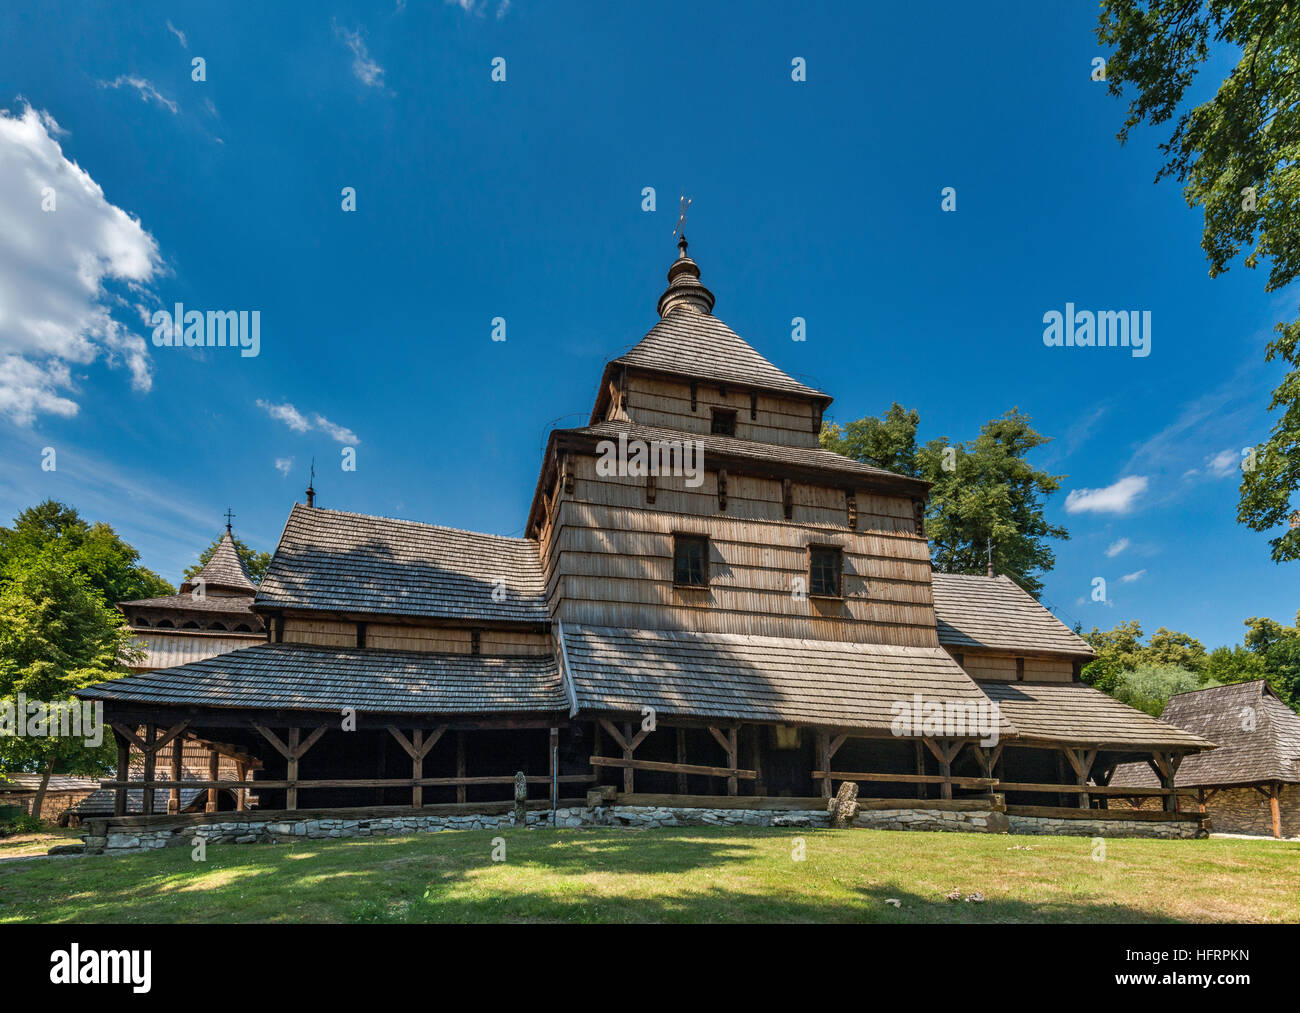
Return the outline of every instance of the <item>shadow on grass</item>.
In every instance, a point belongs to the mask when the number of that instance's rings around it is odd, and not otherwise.
[[[1053,854],[1002,859],[1011,838],[999,837],[993,852],[986,837],[948,838],[938,850],[898,836],[766,828],[685,828],[669,830],[474,831],[400,837],[346,838],[278,845],[211,845],[205,862],[193,862],[188,846],[131,856],[78,859],[0,870],[0,922],[447,922],[882,922],[1169,922],[1178,918],[1106,884],[1090,884],[1086,894],[1059,880],[1065,859],[1084,858],[1087,841],[1055,844]],[[950,875],[988,883],[985,903],[944,901],[940,884]],[[807,838],[809,859],[799,865],[791,861],[790,841]],[[505,841],[505,862],[493,860],[500,839]]]

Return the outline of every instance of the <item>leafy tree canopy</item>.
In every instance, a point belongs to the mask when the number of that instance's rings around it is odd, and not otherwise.
[[[943,438],[917,445],[918,413],[894,403],[880,418],[867,417],[841,425],[823,425],[821,446],[859,461],[932,482],[926,517],[926,532],[931,544],[933,566],[943,573],[985,574],[991,539],[994,571],[1007,574],[1033,595],[1042,593],[1041,575],[1053,567],[1056,559],[1047,539],[1069,539],[1065,528],[1047,523],[1043,511],[1045,498],[1059,489],[1061,477],[1034,468],[1025,460],[1029,452],[1049,441],[1030,426],[1031,419],[1016,409],[985,424],[976,439],[956,445]]]
[[[0,527],[0,581],[6,580],[36,556],[45,555],[59,558],[85,577],[90,587],[99,592],[108,603],[173,594],[174,588],[155,573],[140,565],[138,551],[119,537],[111,526],[103,522],[88,523],[71,507],[52,499],[20,512],[11,528]]]
[[[1101,42],[1115,47],[1105,66],[1109,92],[1119,98],[1132,89],[1127,116],[1118,135],[1122,144],[1136,125],[1173,123],[1169,138],[1159,146],[1165,161],[1156,178],[1178,179],[1189,206],[1204,209],[1202,245],[1215,277],[1244,250],[1247,268],[1270,261],[1266,291],[1283,290],[1300,274],[1300,0],[1103,0],[1097,35]],[[1300,559],[1300,513],[1292,506],[1300,491],[1300,319],[1277,324],[1277,337],[1266,347],[1266,360],[1284,363],[1288,371],[1273,394],[1269,410],[1280,412],[1266,441],[1256,446],[1255,467],[1243,471],[1237,519],[1254,531],[1276,532],[1269,542],[1274,562]],[[1188,91],[1206,62],[1227,52],[1237,62],[1211,98],[1193,106],[1187,100]]]

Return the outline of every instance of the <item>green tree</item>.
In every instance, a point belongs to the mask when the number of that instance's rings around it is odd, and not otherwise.
[[[1152,637],[1143,654],[1145,661],[1154,666],[1167,667],[1175,667],[1195,673],[1202,673],[1206,667],[1207,655],[1205,647],[1195,638],[1188,634],[1171,631],[1161,626]]]
[[[979,574],[986,573],[991,542],[994,571],[1007,574],[1033,595],[1042,593],[1041,574],[1054,567],[1055,556],[1046,539],[1069,539],[1067,529],[1047,523],[1043,510],[1045,497],[1059,489],[1061,477],[1034,468],[1025,460],[1029,452],[1049,441],[1030,426],[1031,419],[1016,409],[985,424],[975,440],[953,445],[946,439],[935,439],[919,447],[915,439],[920,416],[895,404],[880,418],[867,417],[844,425],[824,425],[821,438],[822,447],[864,462],[932,482],[925,525],[931,545],[932,563],[939,572]]]
[[[919,423],[919,414],[914,410],[905,409],[895,401],[882,417],[867,416],[844,424],[824,424],[821,435],[821,445],[825,448],[864,463],[910,477],[919,477],[916,436]]]
[[[1300,48],[1300,0],[1103,0],[1097,35],[1101,42],[1115,47],[1105,66],[1109,92],[1118,98],[1134,90],[1118,140],[1126,142],[1133,128],[1145,122],[1155,126],[1173,121],[1172,132],[1160,148],[1165,161],[1156,178],[1178,179],[1189,206],[1204,209],[1203,245],[1213,278],[1224,271],[1247,248],[1244,264],[1253,270],[1263,259],[1271,262],[1265,291],[1281,291],[1300,275]],[[1273,531],[1296,514],[1291,505],[1300,490],[1300,320],[1277,324],[1278,337],[1266,347],[1266,360],[1286,363],[1288,372],[1272,396],[1270,411],[1281,411],[1267,439],[1256,447],[1255,467],[1244,471],[1236,519],[1255,531]],[[1187,94],[1206,62],[1227,50],[1238,59],[1211,99],[1189,107]],[[1271,558],[1276,562],[1300,559],[1300,523],[1270,538]]]
[[[1091,632],[1081,635],[1097,654],[1097,658],[1082,669],[1081,676],[1083,681],[1105,692],[1113,694],[1120,677],[1125,671],[1133,671],[1144,659],[1143,633],[1139,623],[1134,620],[1119,623],[1113,630],[1101,630],[1095,627]]]
[[[119,537],[111,526],[103,522],[87,523],[73,507],[52,500],[47,500],[23,511],[16,517],[12,528],[0,528],[0,582],[14,568],[41,554],[54,554],[66,561],[70,567],[85,576],[90,585],[110,603],[172,594],[174,588],[155,573],[140,565],[138,551]]]
[[[49,549],[26,557],[9,569],[0,590],[0,701],[9,701],[16,710],[18,694],[46,704],[69,703],[74,690],[126,674],[123,663],[140,655],[118,611],[106,603],[101,593],[67,555]],[[0,738],[0,770],[37,769],[44,775],[32,811],[38,817],[50,775],[58,770],[80,773],[100,773],[109,770],[113,751],[107,740],[94,748],[79,737],[5,735]]]
[[[1205,681],[1196,673],[1175,665],[1157,665],[1143,662],[1134,669],[1121,672],[1118,678],[1112,695],[1119,700],[1156,717],[1160,716],[1170,696],[1179,693],[1200,689],[1213,684]]]
[[[231,535],[237,553],[254,583],[259,583],[268,568],[271,558],[269,553],[255,551],[239,538]],[[198,563],[187,568],[184,572],[184,576],[187,580],[197,575],[210,560],[221,540],[220,536],[200,553]]]
[[[1248,631],[1245,637],[1245,647],[1261,660],[1264,676],[1282,699],[1295,709],[1300,709],[1300,613],[1298,613],[1295,626],[1288,627],[1268,618],[1252,618],[1245,620]]]

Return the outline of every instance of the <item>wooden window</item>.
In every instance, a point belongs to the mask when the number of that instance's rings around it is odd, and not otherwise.
[[[703,536],[674,535],[674,584],[680,586],[708,586],[708,538]]]
[[[825,597],[842,597],[842,549],[838,547],[819,547],[815,546],[810,548],[810,568],[809,591],[811,595]]]
[[[712,408],[711,434],[735,437],[736,425],[737,412],[732,410]]]

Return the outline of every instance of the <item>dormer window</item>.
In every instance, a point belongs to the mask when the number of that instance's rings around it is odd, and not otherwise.
[[[734,437],[736,433],[736,426],[737,412],[733,410],[712,408],[711,434]]]

